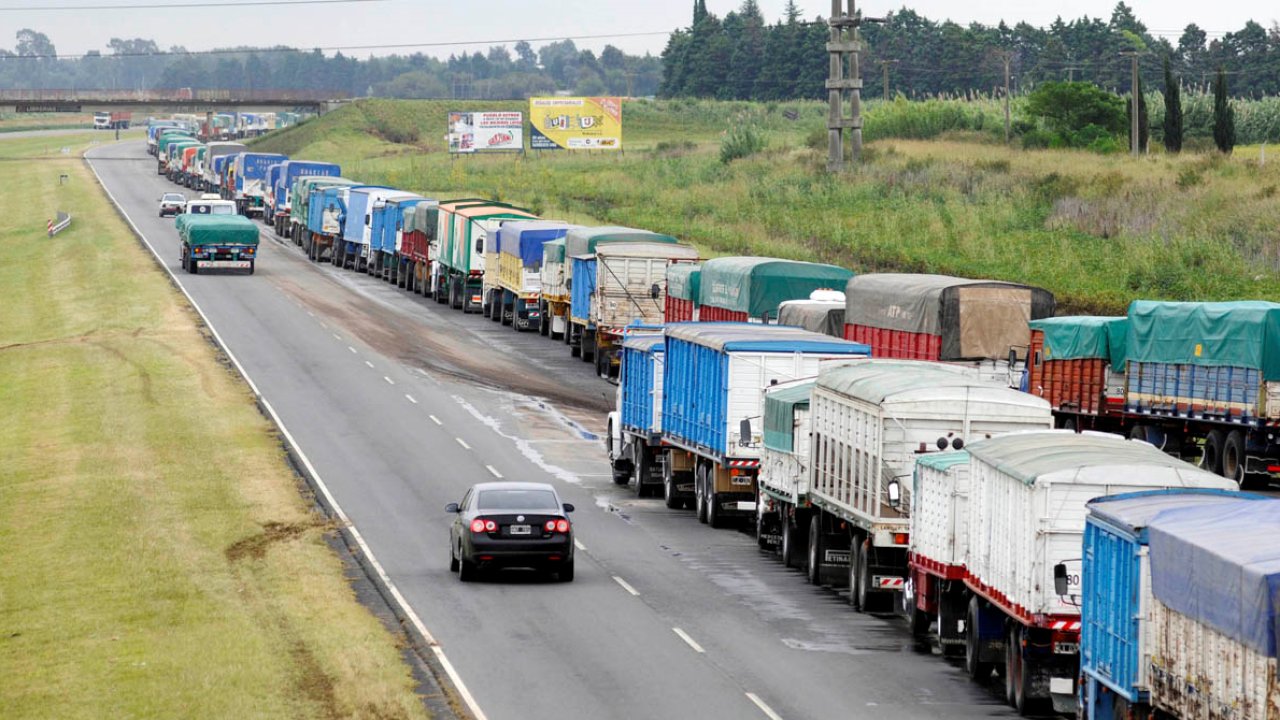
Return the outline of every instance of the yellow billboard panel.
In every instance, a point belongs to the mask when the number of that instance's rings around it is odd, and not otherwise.
[[[621,98],[613,97],[549,97],[530,99],[530,148],[536,150],[548,149],[591,150],[620,150],[622,146],[622,109]]]

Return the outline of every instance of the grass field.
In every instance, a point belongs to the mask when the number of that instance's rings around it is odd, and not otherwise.
[[[0,382],[0,642],[0,716],[11,718],[420,718],[426,715],[396,641],[367,609],[359,605],[325,536],[332,531],[286,463],[277,435],[256,409],[248,389],[219,358],[189,307],[132,237],[77,156],[93,135],[0,142]],[[74,212],[73,228],[52,239],[45,238],[45,221],[57,208]]]
[[[860,270],[935,272],[1027,282],[1054,290],[1064,312],[1121,313],[1134,298],[1193,299],[1280,298],[1280,157],[1261,165],[1259,148],[1246,148],[1227,159],[1214,154],[1154,155],[1138,159],[1062,150],[1024,151],[997,143],[990,123],[1002,121],[993,102],[978,102],[957,110],[934,103],[914,119],[897,103],[868,104],[866,163],[842,178],[824,173],[825,150],[811,147],[822,132],[825,111],[819,103],[763,104],[684,101],[627,103],[624,110],[625,155],[536,154],[451,159],[444,150],[444,119],[447,109],[522,109],[523,103],[366,100],[257,142],[259,148],[342,164],[347,177],[405,188],[440,197],[480,194],[522,204],[546,217],[636,226],[676,235],[697,245],[705,255],[758,254],[831,262]],[[752,123],[769,138],[765,152],[726,165],[719,160],[720,136],[732,123]]]
[[[82,114],[52,113],[0,113],[0,133],[30,130],[71,128],[92,129],[93,113]]]

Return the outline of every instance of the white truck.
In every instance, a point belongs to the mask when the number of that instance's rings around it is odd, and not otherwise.
[[[810,401],[815,381],[810,379],[775,384],[764,390],[763,409],[763,427],[758,490],[756,529],[757,541],[761,548],[776,548],[787,567],[799,567],[803,564],[804,548],[802,528],[791,522],[782,522],[787,512],[808,506],[810,447]]]
[[[1046,401],[983,379],[975,370],[937,363],[903,360],[871,360],[829,369],[818,376],[811,400],[812,442],[808,507],[781,506],[783,532],[807,527],[807,571],[811,583],[849,586],[851,603],[859,610],[890,610],[907,588],[909,535],[910,481],[918,457],[929,452],[962,449],[967,443],[1011,432],[1052,428],[1053,417]]]

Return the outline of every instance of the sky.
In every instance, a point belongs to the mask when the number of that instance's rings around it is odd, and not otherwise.
[[[192,50],[238,45],[285,45],[309,48],[480,41],[478,45],[441,45],[436,47],[347,50],[348,55],[423,52],[443,57],[456,52],[481,50],[498,40],[534,39],[534,46],[565,36],[614,35],[619,37],[574,40],[579,46],[598,50],[611,43],[630,53],[661,52],[669,30],[689,25],[693,0],[452,0],[385,0],[248,7],[238,11],[217,9],[218,3],[173,0],[0,0],[0,47],[12,49],[16,30],[29,27],[48,34],[60,54],[80,54],[93,49],[104,50],[110,37],[155,39],[163,49],[177,44]],[[1280,5],[1272,0],[1227,0],[1220,5],[1184,0],[1127,0],[1139,19],[1159,34],[1176,39],[1186,24],[1194,22],[1211,33],[1239,30],[1249,18],[1269,27],[1280,17]],[[1059,16],[1069,19],[1085,15],[1108,18],[1116,0],[1074,0],[1070,2],[1031,0],[985,0],[961,3],[954,0],[914,0],[905,5],[932,19],[948,18],[963,24],[1025,21],[1043,27]],[[858,1],[863,14],[875,17],[904,6],[902,2]],[[806,18],[830,13],[830,0],[798,0]],[[779,19],[787,0],[758,0],[768,22]],[[707,0],[707,9],[720,16],[738,6],[742,0]],[[124,9],[119,5],[168,5],[162,8]],[[54,11],[49,8],[71,5],[76,10]],[[87,10],[85,6],[111,8]]]

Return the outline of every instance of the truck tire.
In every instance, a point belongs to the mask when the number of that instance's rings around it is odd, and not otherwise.
[[[1037,694],[1037,687],[1043,684],[1037,682],[1037,677],[1042,671],[1036,656],[1025,653],[1022,646],[1026,629],[1020,625],[1015,625],[1010,632],[1011,644],[1014,648],[1011,654],[1007,652],[1005,656],[1016,662],[1016,673],[1006,664],[1006,686],[1011,686],[1013,693],[1012,704],[1019,714],[1025,717],[1048,713],[1051,699]]]
[[[1019,644],[1018,626],[1013,625],[1007,630],[1005,652],[1004,694],[1007,704],[1014,708],[1018,708],[1017,686],[1021,681],[1022,676],[1021,655]]]
[[[1200,467],[1206,471],[1221,475],[1223,474],[1223,457],[1226,435],[1221,429],[1214,429],[1209,432],[1205,439]]]
[[[665,506],[669,509],[679,509],[684,506],[684,502],[678,495],[675,488],[675,478],[668,472],[664,471],[663,492]]]
[[[786,568],[804,568],[804,547],[806,538],[802,535],[802,528],[799,517],[794,520],[784,517],[782,518],[781,559]]]
[[[705,486],[705,465],[698,461],[695,472],[695,514],[699,522],[705,524],[707,521],[707,513],[704,484]]]
[[[806,569],[807,578],[810,584],[817,585],[821,582],[822,561],[824,552],[820,513],[815,511],[810,520]]]
[[[994,670],[994,666],[990,661],[981,661],[981,645],[979,620],[980,616],[979,600],[975,597],[970,599],[967,615],[965,633],[966,646],[965,661],[965,671],[974,682],[985,683]]]
[[[540,320],[539,327],[539,334],[544,337],[549,336],[550,330],[550,324],[548,321],[546,304],[542,302],[539,302],[539,316]]]
[[[1243,489],[1245,484],[1246,468],[1245,444],[1243,433],[1239,430],[1232,430],[1226,435],[1222,455],[1222,476],[1235,482]]]
[[[250,260],[249,263],[248,274],[253,275],[255,272],[255,268],[256,260]]]
[[[870,586],[871,576],[870,570],[868,544],[865,540],[854,536],[850,560],[851,574],[850,595],[855,609],[861,612],[870,612],[874,610],[873,605],[877,599],[877,594],[871,592]],[[856,564],[856,575],[853,569]],[[852,583],[856,579],[856,586]],[[857,559],[855,564],[854,557]]]
[[[709,486],[707,490],[705,504],[706,504],[707,522],[712,528],[719,529],[725,527],[725,518],[722,511],[720,510],[718,496],[714,489],[714,481],[709,481]]]

